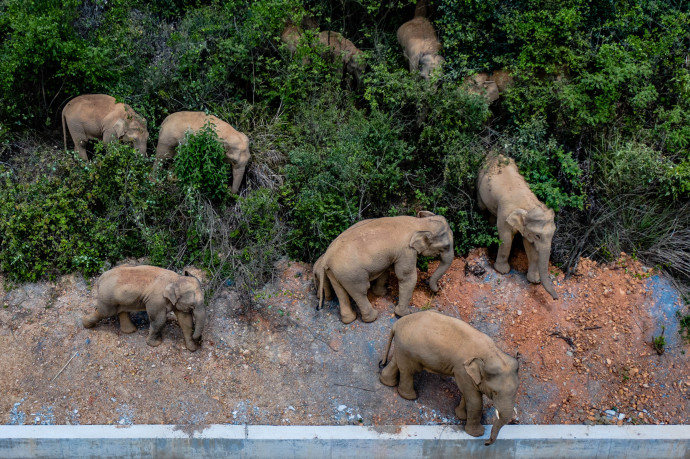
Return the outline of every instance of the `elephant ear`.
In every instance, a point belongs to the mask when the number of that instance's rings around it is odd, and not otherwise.
[[[125,121],[122,119],[118,119],[113,125],[113,130],[115,134],[115,136],[119,139],[123,137],[125,132]]]
[[[429,211],[419,211],[417,214],[417,218],[425,218],[435,216],[435,214]]]
[[[525,218],[528,212],[523,209],[517,209],[510,214],[509,214],[506,220],[509,225],[521,233],[525,232],[524,231],[525,223]]]
[[[464,367],[469,376],[470,376],[476,385],[480,384],[483,378],[482,378],[484,363],[482,359],[476,357],[466,360],[464,363]]]
[[[163,292],[163,296],[167,299],[174,305],[176,305],[179,298],[179,287],[176,282],[172,282],[166,286]]]
[[[430,244],[429,238],[433,235],[430,231],[418,231],[412,234],[409,244],[409,246],[415,249],[418,254],[422,252],[427,249]]]

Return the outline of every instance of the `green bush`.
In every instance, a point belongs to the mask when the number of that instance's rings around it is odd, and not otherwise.
[[[227,185],[232,169],[225,161],[225,152],[212,123],[208,122],[195,133],[187,131],[184,139],[177,148],[174,160],[174,167],[175,175],[184,186],[197,190],[203,195],[212,200],[223,200],[229,196],[229,190]]]

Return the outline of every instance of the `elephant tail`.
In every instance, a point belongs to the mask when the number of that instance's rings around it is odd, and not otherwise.
[[[389,334],[387,345],[381,359],[379,363],[379,368],[381,369],[385,367],[387,365],[388,361],[388,357],[392,343],[395,333],[395,324],[391,329],[390,333]]]
[[[67,150],[66,135],[66,128],[65,126],[66,122],[65,118],[64,109],[61,116],[62,125],[63,137],[63,143],[65,152]]]
[[[324,291],[324,278],[326,275],[325,269],[320,273],[319,280],[319,285],[317,294],[319,302],[317,306],[317,310],[321,310],[322,308],[324,297],[325,296]]]

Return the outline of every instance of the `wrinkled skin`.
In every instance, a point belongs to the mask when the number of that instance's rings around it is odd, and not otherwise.
[[[437,37],[434,29],[431,23],[423,16],[416,16],[415,18],[401,25],[397,32],[397,39],[403,49],[404,56],[408,60],[410,73],[419,71],[422,78],[429,79],[432,73],[438,69],[440,70],[444,62],[444,58],[438,54],[441,49],[441,45]]]
[[[65,150],[67,149],[66,128],[70,132],[75,148],[82,159],[89,160],[85,146],[89,140],[100,140],[104,143],[119,141],[130,144],[142,154],[146,155],[146,147],[149,135],[146,120],[135,112],[129,105],[122,103],[116,103],[116,99],[112,96],[100,94],[89,94],[76,97],[66,104],[62,112],[63,141]]]
[[[172,271],[157,267],[144,265],[140,266],[123,265],[112,269],[102,274],[97,283],[97,298],[96,311],[82,318],[83,327],[92,328],[103,318],[118,315],[122,333],[133,333],[136,329],[129,316],[129,312],[146,310],[150,320],[150,327],[147,345],[158,346],[162,341],[161,332],[166,320],[167,313],[173,310],[183,333],[187,349],[192,352],[198,349],[197,342],[201,336],[205,321],[204,295],[199,280],[187,274],[181,276]]]
[[[326,252],[317,263],[318,272],[314,275],[321,280],[318,292],[320,309],[325,289],[325,279],[328,279],[340,303],[341,320],[346,324],[356,320],[356,315],[351,306],[350,297],[356,302],[364,322],[373,322],[378,316],[378,312],[373,309],[367,297],[367,292],[371,286],[374,295],[385,295],[389,267],[393,268],[399,283],[399,302],[394,311],[399,317],[409,314],[409,304],[417,278],[416,263],[418,255],[441,257],[441,263],[428,281],[432,292],[438,292],[438,280],[450,266],[454,257],[452,232],[445,218],[429,212],[420,212],[417,217],[403,216],[372,219],[359,222],[342,233],[331,243]]]
[[[448,376],[453,376],[462,394],[461,402],[455,409],[456,416],[462,420],[467,419],[465,430],[469,435],[478,436],[484,435],[484,429],[480,423],[482,412],[482,394],[492,399],[497,412],[497,418],[493,425],[490,437],[484,444],[489,445],[495,441],[500,429],[511,420],[515,411],[515,403],[518,384],[518,361],[501,351],[489,337],[462,321],[431,310],[418,312],[399,319],[393,326],[380,365],[385,366],[378,377],[385,386],[398,386],[398,394],[409,401],[418,398],[413,383],[414,374],[423,370]],[[390,347],[394,341],[393,356],[387,364]]]
[[[496,217],[498,234],[501,241],[494,266],[497,271],[504,274],[509,272],[510,268],[508,262],[513,238],[517,232],[521,233],[529,264],[527,278],[532,283],[542,282],[543,288],[555,299],[559,298],[548,274],[548,266],[553,235],[555,231],[554,212],[538,200],[518,170],[513,160],[500,155],[489,154],[479,173],[477,185],[479,207],[487,210]]]
[[[164,120],[161,126],[156,153],[155,170],[159,165],[160,161],[174,157],[176,148],[184,138],[186,131],[197,132],[209,121],[214,125],[219,140],[223,147],[226,156],[225,160],[232,166],[233,171],[232,194],[238,194],[240,185],[244,176],[245,170],[250,157],[248,137],[225,122],[212,115],[207,115],[203,112],[196,112],[184,111],[171,114]]]
[[[360,81],[366,67],[364,60],[364,53],[356,47],[352,42],[337,32],[329,31],[323,31],[319,33],[319,43],[328,47],[332,55],[336,58],[340,58],[344,65],[347,72],[354,76],[357,81]]]

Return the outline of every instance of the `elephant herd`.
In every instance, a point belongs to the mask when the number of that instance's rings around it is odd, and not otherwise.
[[[88,160],[86,143],[92,140],[100,140],[106,143],[119,141],[130,144],[141,154],[146,154],[146,148],[149,135],[147,128],[147,121],[126,104],[117,102],[113,96],[98,94],[88,94],[76,97],[68,102],[62,112],[62,120],[64,148],[67,149],[66,129],[68,129],[77,151],[82,159]],[[232,192],[237,195],[250,155],[248,137],[217,117],[201,112],[182,111],[169,115],[161,124],[154,165],[154,170],[158,167],[161,160],[172,158],[175,153],[175,149],[184,138],[187,131],[197,132],[207,123],[211,123],[225,152],[225,161],[231,165],[233,177]]]
[[[487,445],[495,441],[500,429],[512,419],[518,384],[518,361],[501,351],[489,337],[461,320],[431,310],[410,314],[409,304],[417,281],[416,256],[440,257],[441,262],[429,279],[429,287],[434,292],[439,291],[439,280],[454,260],[453,233],[445,217],[421,210],[416,216],[383,217],[364,220],[353,225],[333,240],[325,252],[314,264],[313,271],[318,300],[317,310],[335,294],[339,302],[341,320],[347,325],[356,319],[358,310],[363,322],[374,322],[379,315],[367,298],[368,290],[379,297],[387,292],[386,285],[391,268],[398,279],[399,293],[395,313],[400,318],[391,329],[387,346],[379,364],[382,369],[379,379],[386,386],[398,386],[398,395],[409,400],[417,397],[413,384],[414,374],[423,370],[454,377],[463,397],[455,412],[457,417],[466,421],[465,431],[471,435],[481,437],[482,394],[492,399],[496,409],[496,416]],[[161,342],[161,333],[168,312],[175,313],[189,351],[196,351],[206,320],[203,289],[199,280],[187,273],[183,276],[159,267],[123,265],[104,272],[96,284],[96,311],[82,318],[83,327],[91,328],[104,318],[118,315],[122,332],[131,333],[136,330],[129,317],[129,312],[146,310],[151,320],[147,345],[158,346]],[[541,282],[545,289],[555,300],[558,296],[548,274],[551,239],[555,231],[554,214],[535,197],[513,161],[501,155],[488,154],[479,174],[477,187],[479,205],[495,216],[501,242],[494,266],[499,273],[509,272],[508,257],[513,237],[521,232],[529,263],[528,280],[535,283]],[[394,351],[389,361],[391,344]]]
[[[417,256],[440,257],[441,262],[429,279],[429,287],[434,292],[439,291],[439,280],[454,260],[454,234],[444,216],[422,211],[415,216],[382,217],[360,221],[341,233],[314,264],[313,272],[318,301],[317,310],[336,296],[339,303],[341,321],[346,324],[353,322],[359,313],[363,322],[374,322],[379,315],[368,300],[368,291],[380,296],[385,294],[390,269],[398,279],[399,291],[395,314],[401,318],[393,325],[380,364],[380,382],[388,386],[398,386],[399,395],[407,399],[416,399],[412,376],[422,370],[454,377],[463,396],[455,412],[458,418],[467,420],[465,429],[470,435],[481,436],[482,394],[493,399],[497,417],[486,445],[494,442],[500,429],[512,419],[518,384],[518,361],[501,351],[489,337],[462,321],[433,311],[410,313],[409,305],[417,279]],[[203,289],[199,280],[187,273],[183,275],[158,267],[121,265],[102,274],[95,286],[96,311],[82,318],[83,327],[92,328],[103,318],[118,315],[122,333],[136,331],[128,312],[146,310],[151,321],[147,344],[157,347],[161,342],[161,332],[169,312],[175,313],[189,351],[197,350],[206,320]],[[554,229],[554,213],[536,198],[512,159],[489,152],[477,176],[478,206],[490,213],[495,220],[501,242],[494,266],[498,273],[509,273],[508,258],[514,236],[521,233],[529,264],[527,280],[541,284],[554,299],[559,298],[547,272]],[[149,135],[146,120],[125,104],[108,95],[91,94],[75,97],[63,109],[62,116],[65,150],[67,128],[80,156],[88,161],[85,145],[89,140],[120,141],[131,144],[144,155]],[[201,112],[184,111],[171,114],[161,123],[153,170],[160,166],[160,161],[173,157],[186,132],[196,132],[208,123],[212,125],[233,169],[232,192],[237,194],[250,156],[248,137],[217,117]],[[398,29],[397,36],[410,70],[427,79],[443,65],[438,38],[426,15],[425,1],[419,1],[413,18]],[[334,56],[342,59],[344,69],[359,79],[365,68],[362,52],[350,41],[337,32],[321,31],[317,39]],[[482,94],[492,103],[512,80],[508,72],[498,71],[491,74],[478,74],[466,80],[470,91]],[[294,53],[304,31],[289,23],[280,38]],[[303,21],[303,26],[315,27]]]

